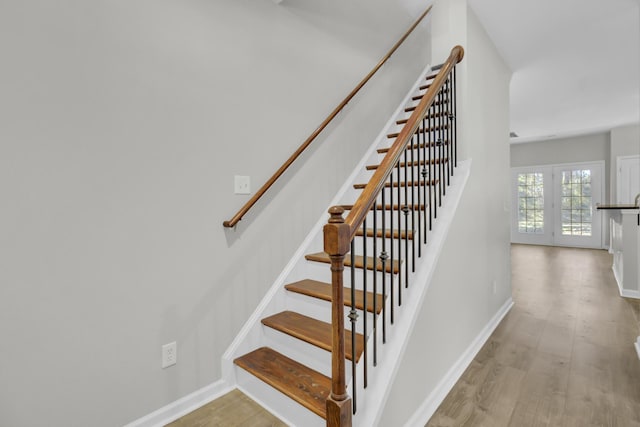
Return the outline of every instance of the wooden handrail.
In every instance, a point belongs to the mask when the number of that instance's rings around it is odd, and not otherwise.
[[[455,46],[431,85],[399,134],[374,174],[358,198],[344,222],[350,227],[348,242],[352,240],[358,228],[362,223],[384,185],[393,168],[406,148],[409,141],[415,133],[419,126],[423,117],[434,102],[436,96],[446,81],[449,74],[455,65],[463,59],[464,49],[460,46]]]
[[[251,208],[289,167],[329,124],[371,78],[386,62],[406,39],[429,12],[433,6],[430,5],[379,62],[360,82],[314,131],[274,174],[245,204],[230,220],[222,222],[224,227],[234,227]]]

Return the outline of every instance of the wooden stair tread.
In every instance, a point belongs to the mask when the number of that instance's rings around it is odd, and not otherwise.
[[[399,237],[403,239],[406,237],[409,239],[413,239],[413,231],[409,229],[408,233],[403,230],[393,230],[393,238],[397,238]],[[366,228],[366,237],[374,237],[374,230],[371,228]],[[383,234],[381,229],[376,229],[376,237],[381,238]],[[391,235],[391,230],[387,229],[384,234],[386,238],[391,238],[392,234]],[[356,232],[356,236],[363,236],[363,231],[360,227]]]
[[[432,113],[430,114],[430,118],[435,118],[445,116],[443,117],[448,117],[450,113],[446,112],[440,112],[438,113]],[[408,122],[409,118],[404,118],[396,121],[396,124],[399,125],[405,124]]]
[[[407,162],[400,162],[400,167],[404,167],[406,163],[408,167],[421,166],[429,164],[437,164],[444,163],[448,162],[448,157],[442,158],[436,158],[425,161],[425,160],[416,161],[405,163]],[[380,165],[369,165],[365,167],[368,170],[376,170]]]
[[[327,351],[332,352],[332,325],[328,323],[291,311],[284,311],[261,320],[264,325],[299,339]],[[353,360],[351,341],[352,337],[351,331],[345,329],[345,357],[349,360]],[[356,333],[356,362],[358,361],[362,353],[364,346],[364,335]]]
[[[440,126],[439,125],[434,127],[430,127],[426,129],[428,132],[442,130],[447,129],[450,127],[448,125]],[[395,132],[388,134],[387,133],[387,138],[396,138],[399,136],[400,132],[399,130],[399,132]],[[422,133],[424,129],[420,127],[415,131],[418,133]]]
[[[438,101],[434,101],[432,104],[432,106],[439,105],[443,105],[448,102],[448,98],[444,100]],[[418,105],[413,105],[415,106],[406,107],[404,110],[404,112],[411,112],[415,110],[417,106]]]
[[[422,95],[417,95],[412,97],[412,99],[413,101],[420,100],[424,97],[424,94],[420,94]],[[431,85],[429,84],[430,85],[426,85],[420,86],[420,90],[428,89]],[[443,89],[442,92],[444,93],[448,93],[448,89]]]
[[[329,263],[331,262],[330,257],[324,252],[305,255],[305,258],[310,261]],[[388,261],[385,269],[387,273],[392,273],[397,274],[399,271],[400,263],[397,259],[392,262]],[[355,268],[364,268],[364,257],[357,255],[355,258]],[[367,270],[373,270],[373,258],[368,256],[367,259]],[[351,258],[350,254],[346,254],[344,262],[344,266],[351,266]],[[380,260],[378,260],[376,266],[376,271],[382,271],[382,264]]]
[[[328,301],[332,301],[332,285],[329,283],[321,282],[309,279],[305,279],[300,281],[285,285],[285,289],[289,291]],[[364,310],[364,292],[356,289],[355,294],[356,298],[355,303],[356,308],[360,310]],[[371,292],[367,292],[367,312],[373,312],[374,294]],[[344,287],[344,305],[351,307],[351,292],[350,288]],[[378,315],[382,310],[383,295],[377,293],[376,298],[376,311]]]
[[[425,148],[425,144],[423,143],[419,143],[421,144],[414,144],[411,146],[406,148],[409,149],[421,149]],[[377,149],[378,154],[383,154],[388,152],[389,151],[391,147],[385,147],[383,148]],[[435,142],[431,142],[426,144],[427,147],[432,147],[437,144]],[[448,145],[448,141],[444,141],[442,145],[446,146]]]
[[[394,204],[393,207],[389,204],[385,204],[385,210],[391,210],[392,208],[397,211],[401,209],[405,206],[403,205]],[[429,206],[424,204],[417,205],[419,204],[415,204],[413,205],[407,205],[410,209],[419,210],[425,210],[426,206]],[[354,205],[339,205],[345,210],[352,210]],[[381,212],[382,208],[381,205],[379,205],[377,209]]]
[[[433,74],[426,76],[425,80],[431,80],[436,78],[434,77],[436,77],[438,73],[434,73],[436,74]]]
[[[434,179],[430,180],[425,180],[415,181],[399,182],[394,182],[392,187],[397,188],[398,186],[403,187],[407,186],[411,187],[416,186],[423,186],[428,185],[432,186],[436,185],[439,181],[438,179]],[[364,189],[367,184],[354,184],[354,189]],[[391,187],[391,183],[386,181],[385,185],[385,189]]]
[[[331,391],[331,379],[324,375],[301,364],[267,347],[262,347],[234,360],[235,364],[244,369],[321,417],[326,419],[326,401]]]

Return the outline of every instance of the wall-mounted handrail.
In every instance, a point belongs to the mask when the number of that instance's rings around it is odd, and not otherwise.
[[[372,77],[386,62],[413,31],[433,7],[430,5],[379,62],[360,82],[313,132],[273,175],[245,204],[230,220],[222,222],[224,227],[234,227],[252,207],[293,163],[316,138]]]

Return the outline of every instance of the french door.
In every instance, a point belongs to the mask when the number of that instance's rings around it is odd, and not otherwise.
[[[603,182],[603,162],[568,164],[512,169],[512,242],[520,243],[597,248],[602,248],[602,214],[596,210],[596,204],[602,202]]]

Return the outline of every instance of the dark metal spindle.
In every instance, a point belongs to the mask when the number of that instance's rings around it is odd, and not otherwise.
[[[421,257],[421,247],[420,240],[422,236],[422,222],[423,218],[421,209],[423,209],[422,202],[422,194],[425,187],[426,189],[426,181],[422,175],[423,186],[418,188],[418,222],[417,224],[418,228],[417,232],[418,250],[418,257]],[[418,179],[419,181],[421,178],[421,172],[420,168],[424,165],[424,159],[421,159],[421,156],[424,145],[424,134],[423,129],[418,128],[418,144],[417,157]],[[414,232],[413,241],[415,245],[416,236]],[[416,208],[414,205],[414,212]]]
[[[373,335],[373,367],[377,366],[377,297],[377,256],[376,258],[377,250],[377,200],[373,205],[373,248],[372,252],[373,264]],[[367,298],[365,294],[365,302]],[[382,274],[384,275],[384,269]]]
[[[363,303],[363,336],[367,337],[367,297],[366,299],[367,291],[367,272],[368,268],[367,249],[367,230],[366,226],[367,222],[366,217],[365,218],[362,225],[363,235],[363,296],[364,294]],[[365,339],[365,343],[363,351],[363,356],[364,362],[363,366],[364,370],[363,377],[364,388],[366,389],[368,384],[367,365],[367,353],[366,338]],[[354,359],[356,354],[357,353],[352,353]]]
[[[380,256],[382,271],[382,318],[382,340],[383,344],[386,343],[386,263],[388,256],[386,252],[386,198],[385,196],[386,192],[383,187],[382,194],[382,250]]]
[[[355,274],[355,240],[352,240],[350,246],[350,256],[351,264],[350,268],[351,276],[351,308],[348,316],[351,322],[351,330],[352,332],[351,337],[352,355],[356,355],[356,323],[358,318],[358,314],[356,308],[356,297]],[[352,390],[353,396],[352,398],[353,414],[356,414],[356,405],[357,400],[356,395],[357,386],[356,377],[356,358],[352,356],[352,383],[353,385]]]
[[[454,164],[457,168],[457,110],[456,87],[456,68],[454,65],[453,70],[453,92],[452,96],[453,102],[453,112],[454,116],[453,125],[454,129],[453,130],[453,134],[454,156]]]
[[[391,308],[390,313],[390,321],[392,325],[394,322],[394,291],[393,293],[394,277],[393,269],[394,261],[394,246],[393,242],[394,230],[394,223],[393,219],[394,209],[394,170],[392,170],[389,176],[390,180],[390,202],[391,206],[390,213],[390,268],[391,272],[390,277],[390,286],[389,290],[390,298],[390,304]]]
[[[385,198],[386,192],[384,188],[382,190],[382,252],[380,252],[380,261],[382,264],[382,342],[383,344],[387,342],[387,312],[386,308],[387,294],[387,240],[386,236],[387,232],[387,221],[386,217],[387,213],[386,196]]]
[[[402,279],[401,268],[400,268],[402,260],[401,243],[401,218],[400,214],[401,200],[401,187],[403,183],[401,176],[400,162],[398,162],[396,166],[398,179],[397,194],[398,205],[397,226],[397,234],[398,232],[397,241],[397,262],[399,267],[398,272],[398,306],[401,306],[402,302],[402,297],[401,293],[402,285]],[[406,175],[404,178],[404,185],[406,185]]]
[[[412,147],[411,154],[411,174],[414,185],[411,190],[411,219],[412,241],[412,271],[415,272],[415,240],[414,236],[416,228],[415,219],[415,211],[416,207],[415,202],[415,190],[420,191],[420,179],[418,174],[417,181],[418,185],[414,184],[416,183],[415,170],[419,165],[416,166],[415,161],[415,150],[419,150],[419,134],[416,132],[412,138],[413,140],[415,136],[416,144],[416,148]]]

